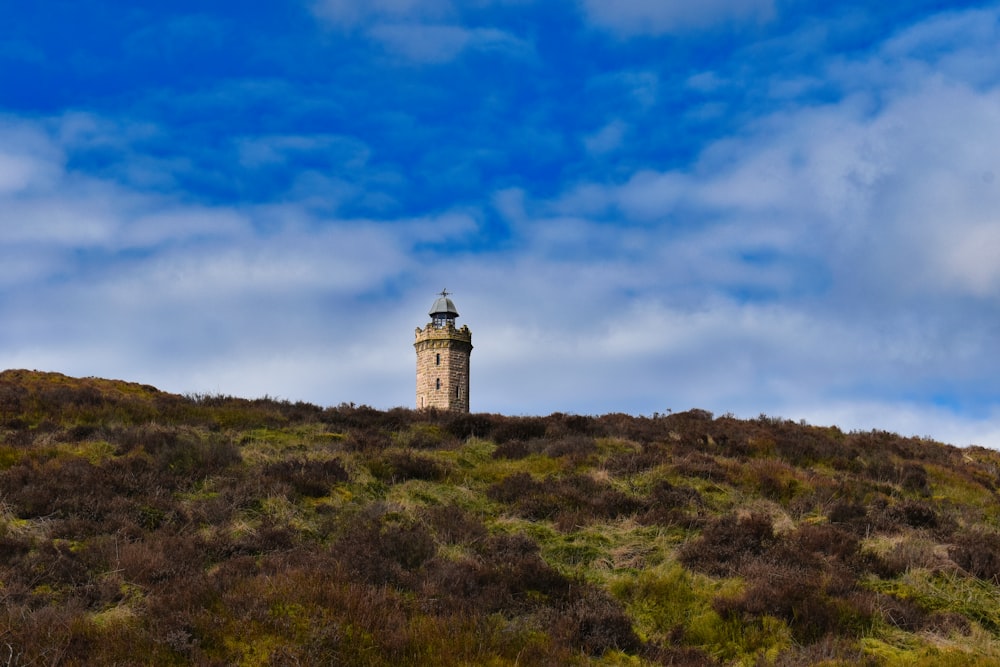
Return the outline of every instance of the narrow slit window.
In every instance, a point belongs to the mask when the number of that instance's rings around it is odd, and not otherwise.
[[[440,390],[441,386],[441,382],[439,378],[437,379],[436,380],[436,389],[439,390]]]
[[[440,353],[437,353],[436,356],[436,365],[440,365],[441,361],[441,357]]]

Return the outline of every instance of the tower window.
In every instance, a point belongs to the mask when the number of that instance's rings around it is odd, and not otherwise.
[[[437,353],[436,356],[436,365],[440,365],[441,361],[441,357],[440,353]]]
[[[440,390],[441,386],[441,382],[439,378],[437,379],[436,380],[436,389],[439,390]]]

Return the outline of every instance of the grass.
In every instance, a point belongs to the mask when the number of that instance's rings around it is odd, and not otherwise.
[[[766,417],[745,421],[696,411],[655,417],[551,415],[547,417],[464,416],[344,405],[328,408],[268,399],[171,395],[134,383],[22,371],[0,373],[0,595],[5,602],[0,622],[0,656],[11,664],[143,664],[570,665],[981,665],[1000,663],[1000,607],[997,479],[1000,455],[881,432],[849,433]]]

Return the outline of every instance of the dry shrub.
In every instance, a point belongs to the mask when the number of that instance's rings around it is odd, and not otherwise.
[[[424,599],[437,600],[442,609],[460,609],[467,613],[486,614],[501,612],[508,614],[525,613],[565,601],[573,589],[573,582],[547,564],[540,556],[538,544],[525,535],[495,535],[473,545],[474,556],[457,560],[436,558],[428,565],[423,592]]]
[[[459,507],[454,505],[430,506],[424,510],[425,521],[430,526],[438,540],[447,544],[460,544],[469,545],[485,539],[488,535],[488,531],[481,521]]]
[[[833,460],[842,454],[844,448],[839,431],[797,424],[789,421],[770,424],[769,432],[774,441],[776,451],[781,458],[796,466],[807,467],[818,462]]]
[[[398,443],[407,447],[417,449],[439,449],[453,443],[451,434],[436,424],[426,423],[413,423],[407,431],[396,434],[396,438]]]
[[[754,513],[740,518],[732,514],[723,516],[707,525],[700,536],[684,544],[679,551],[679,557],[682,563],[692,569],[716,576],[732,576],[770,548],[776,540],[771,519],[766,514]]]
[[[552,440],[550,438],[542,452],[548,456],[556,458],[565,456],[575,461],[581,461],[597,452],[597,444],[592,436],[578,435],[568,435]]]
[[[820,554],[832,557],[846,564],[853,564],[857,559],[860,543],[859,539],[852,534],[835,526],[824,524],[804,524],[797,529],[791,538],[794,544],[799,550],[809,553]]]
[[[674,462],[675,471],[680,475],[700,478],[711,481],[720,482],[726,481],[729,476],[727,469],[718,462],[714,457],[697,452],[692,452]]]
[[[335,432],[353,431],[366,432],[376,432],[380,431],[393,432],[404,430],[412,423],[419,419],[424,420],[434,416],[434,411],[425,411],[417,412],[404,408],[396,408],[386,411],[381,411],[366,405],[357,406],[353,404],[343,404],[323,410],[318,416],[319,421],[327,425],[328,429]]]
[[[41,463],[31,460],[26,460],[0,473],[0,492],[20,517],[27,519],[38,517],[77,517],[97,522],[105,520],[115,507],[115,489],[106,484],[100,468],[83,459],[73,458],[69,459],[57,459]]]
[[[77,626],[83,611],[77,603],[47,606],[34,610],[7,604],[0,619],[0,624],[3,628],[3,640],[4,656],[11,665],[29,665],[38,664],[55,665],[73,663],[82,664],[86,654],[81,652],[80,641],[74,636],[73,627]]]
[[[635,475],[657,467],[672,461],[673,457],[671,448],[663,443],[651,443],[642,446],[637,450],[616,454],[609,458],[605,465],[610,472],[627,475]]]
[[[579,415],[555,413],[550,418],[560,418],[564,427],[568,432],[595,436],[599,436],[604,432],[598,422],[594,417]]]
[[[155,533],[141,541],[120,543],[114,542],[114,555],[110,553],[110,544],[105,543],[104,547],[105,555],[122,574],[123,578],[127,581],[145,586],[173,585],[179,580],[185,581],[190,577],[201,572],[207,564],[210,550],[203,540],[193,535]]]
[[[505,535],[507,534],[493,535],[476,547],[477,553],[490,572],[511,591],[535,591],[551,598],[561,598],[567,595],[571,589],[571,582],[557,571],[551,567],[541,558],[539,545],[528,536],[521,534]]]
[[[642,651],[642,657],[654,664],[670,667],[716,667],[721,664],[718,660],[699,648],[678,646],[666,646],[646,645]]]
[[[918,501],[905,501],[902,503],[889,507],[885,514],[888,521],[896,526],[903,525],[915,528],[936,528],[939,524],[939,515],[932,505],[926,502]]]
[[[532,417],[506,417],[500,418],[490,434],[490,439],[496,443],[501,444],[514,440],[521,440],[526,441],[536,438],[543,438],[546,434],[546,424],[544,419]]]
[[[116,445],[116,454],[120,456],[140,448],[152,457],[156,467],[173,475],[203,474],[220,471],[241,461],[241,457],[237,446],[228,438],[216,433],[206,434],[190,427],[165,426],[157,424],[148,424],[141,426],[125,427],[109,431],[109,441]]]
[[[850,634],[863,628],[868,614],[850,603],[849,598],[856,588],[856,582],[852,574],[844,567],[832,566],[821,554],[805,550],[792,539],[778,543],[765,554],[749,562],[741,572],[747,581],[747,589],[736,598],[719,598],[714,603],[715,610],[725,617],[752,617],[771,616],[782,619],[788,624],[797,642],[805,644],[812,643],[829,634]]]
[[[700,519],[687,510],[692,507],[701,507],[703,503],[701,495],[695,488],[676,486],[665,480],[661,480],[655,484],[646,500],[647,509],[639,518],[640,522],[647,525],[678,525],[692,528],[696,526]]]
[[[348,434],[344,442],[344,446],[347,451],[356,452],[380,451],[392,446],[392,438],[386,433],[381,431],[364,429],[352,429]]]
[[[544,439],[536,439],[529,441],[516,439],[504,442],[498,445],[491,455],[493,459],[521,460],[533,454],[541,453],[545,445]]]
[[[1000,534],[973,529],[959,533],[954,538],[954,543],[948,549],[949,556],[959,566],[976,577],[1000,585]]]
[[[535,493],[539,486],[528,472],[521,472],[507,477],[491,486],[487,491],[487,495],[491,500],[507,504],[514,504],[522,497]]]
[[[412,586],[416,582],[415,571],[435,554],[436,548],[432,535],[422,526],[395,515],[388,514],[375,519],[361,516],[351,520],[334,543],[332,551],[342,566],[353,575],[365,582],[376,585]]]
[[[536,481],[527,473],[517,473],[506,478],[487,489],[487,496],[494,501],[510,504],[516,513],[527,518],[538,520],[552,520],[565,529],[590,522],[596,519],[612,519],[637,513],[644,508],[643,502],[587,475],[575,475],[560,479],[549,478],[544,481]]]
[[[494,427],[495,419],[489,415],[481,414],[459,414],[457,415],[450,415],[444,426],[447,431],[456,438],[463,441],[469,437],[482,438],[486,438]]]
[[[748,461],[743,467],[749,485],[764,497],[779,502],[788,503],[799,491],[801,486],[796,476],[794,468],[785,462],[773,459],[763,459]]]
[[[719,598],[712,604],[718,614],[726,618],[773,616],[784,620],[789,626],[796,641],[807,644],[815,641],[826,634],[840,631],[838,609],[817,584],[812,572],[798,568],[773,565],[768,567],[758,565],[750,568],[747,574],[749,586],[742,595],[734,599]]]
[[[912,569],[924,569],[932,571],[939,571],[943,569],[954,570],[954,564],[937,550],[938,543],[923,531],[911,531],[894,537],[887,548],[876,549],[865,554],[865,560],[871,571],[884,578],[893,578]]]
[[[900,483],[904,490],[913,493],[926,497],[930,495],[931,491],[926,470],[923,466],[915,463],[906,463],[900,471]]]
[[[972,625],[970,620],[964,615],[956,612],[944,611],[936,611],[927,615],[922,627],[923,630],[937,634],[942,635],[958,634],[964,636],[969,636],[972,631]]]
[[[858,667],[876,667],[881,663],[877,657],[866,654],[861,646],[854,640],[833,635],[828,635],[811,644],[805,645],[795,645],[786,650],[781,652],[774,662],[772,667],[810,667],[814,665],[850,665]]]
[[[567,643],[589,655],[599,656],[610,650],[617,650],[632,654],[640,648],[641,642],[632,627],[631,620],[625,613],[622,605],[605,592],[590,585],[583,585],[576,589],[572,599],[563,606],[557,609],[553,621],[553,634],[564,639]]]
[[[866,592],[855,597],[853,601],[858,608],[863,609],[873,617],[879,617],[886,623],[908,632],[917,632],[924,628],[928,620],[928,615],[917,603],[910,599],[879,593]]]
[[[300,460],[277,461],[264,466],[261,474],[270,480],[285,483],[297,494],[304,497],[317,498],[328,495],[332,487],[349,479],[349,475],[339,461],[335,459],[319,460]]]
[[[856,533],[865,533],[868,524],[867,515],[868,510],[864,504],[842,500],[835,502],[828,512],[827,516],[831,524],[840,525]]]
[[[301,536],[288,525],[268,520],[257,528],[245,532],[234,538],[223,534],[218,535],[208,545],[211,554],[217,561],[242,556],[256,556],[292,550],[300,544]]]
[[[441,481],[446,478],[450,470],[447,465],[428,456],[414,453],[408,450],[388,452],[381,457],[370,462],[369,468],[374,476],[382,481],[389,483],[396,483],[408,480]]]

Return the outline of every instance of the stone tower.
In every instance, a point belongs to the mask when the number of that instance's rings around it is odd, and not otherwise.
[[[447,291],[443,290],[429,312],[431,320],[423,329],[416,328],[414,345],[417,357],[416,376],[416,408],[421,409],[434,408],[455,412],[469,413],[470,354],[472,350],[471,333],[467,325],[456,329],[455,320],[459,315]]]

